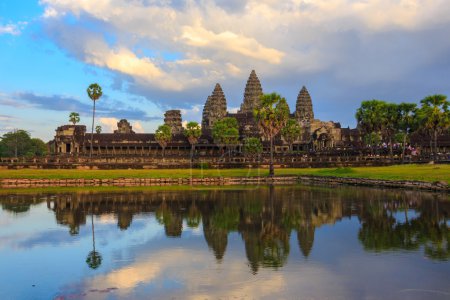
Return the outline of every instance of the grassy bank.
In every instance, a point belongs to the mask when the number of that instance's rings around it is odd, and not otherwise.
[[[268,169],[209,169],[205,170],[195,169],[139,170],[50,170],[22,169],[20,170],[0,170],[0,178],[52,179],[105,179],[128,178],[188,178],[192,176],[196,178],[207,177],[234,177],[257,176],[268,176]],[[337,168],[297,169],[276,169],[276,175],[305,175],[328,176],[363,178],[391,180],[413,180],[429,182],[443,181],[450,184],[450,165],[395,165],[397,166],[379,167]]]

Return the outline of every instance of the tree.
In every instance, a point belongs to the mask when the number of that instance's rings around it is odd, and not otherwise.
[[[381,132],[384,120],[384,110],[386,102],[378,100],[370,100],[366,101],[362,101],[360,108],[358,108],[355,116],[357,120],[357,124],[359,129],[363,132],[369,137],[374,137],[373,133],[379,133]],[[372,154],[373,152],[373,141],[368,140],[369,144],[372,145],[371,148]]]
[[[214,123],[212,131],[213,139],[217,145],[222,146],[228,147],[229,153],[230,155],[230,147],[237,144],[239,139],[239,132],[237,119],[232,117],[227,117]]]
[[[263,150],[263,146],[259,138],[251,137],[249,138],[245,138],[244,141],[244,154],[249,157],[253,158],[253,159],[261,154]]]
[[[96,133],[99,134],[102,132],[102,127],[99,125],[98,124],[95,128]]]
[[[186,136],[188,140],[191,145],[191,150],[190,157],[191,155],[191,160],[193,159],[193,155],[195,148],[195,144],[197,144],[202,132],[201,133],[201,128],[199,124],[196,122],[189,122],[186,127],[184,131],[184,135]]]
[[[0,156],[12,156],[16,157],[27,156],[42,156],[47,154],[47,145],[41,140],[37,138],[32,138],[28,132],[24,130],[14,130],[13,132],[9,132],[5,134],[1,137],[0,146]]]
[[[79,113],[75,112],[71,112],[69,116],[69,122],[71,122],[74,126],[75,124],[80,122],[80,117]]]
[[[417,120],[416,116],[417,110],[417,105],[413,103],[401,103],[397,106],[398,110],[398,129],[402,136],[402,141],[401,139],[402,147],[402,159],[404,160],[406,145],[407,140],[409,139],[409,135],[417,129]]]
[[[96,83],[90,85],[87,89],[87,93],[89,97],[93,102],[93,115],[92,120],[91,135],[90,148],[90,152],[89,157],[92,158],[93,142],[94,122],[95,118],[95,110],[96,102],[102,95],[102,88]]]
[[[289,145],[289,150],[292,151],[292,146],[294,142],[300,138],[302,132],[301,127],[297,121],[293,119],[289,119],[286,124],[286,126],[281,129],[281,134],[282,136]]]
[[[265,138],[270,140],[270,163],[269,176],[274,177],[273,154],[273,139],[280,131],[286,124],[289,117],[289,108],[287,104],[286,99],[275,93],[271,94],[266,94],[261,96],[261,105],[259,108],[255,109],[253,113],[258,125],[258,127],[261,133]]]
[[[162,148],[162,155],[164,158],[165,153],[165,149],[167,145],[172,139],[172,130],[170,126],[166,125],[162,125],[160,126],[159,126],[155,133],[155,138],[156,140]]]
[[[101,265],[102,261],[102,257],[100,253],[95,249],[95,232],[93,216],[93,212],[91,212],[91,224],[92,234],[93,250],[89,252],[89,253],[86,259],[86,262],[91,269],[96,269]],[[92,202],[91,205],[92,207]]]
[[[449,128],[450,124],[450,115],[449,106],[450,104],[445,95],[436,94],[427,97],[421,100],[422,105],[418,113],[418,115],[420,122],[420,126],[428,132],[432,141],[434,141],[434,152],[433,150],[431,142],[430,143],[431,148],[430,151],[434,153],[436,158],[437,152],[437,139],[438,135],[442,134],[445,130]]]
[[[398,130],[399,116],[398,105],[393,103],[385,103],[382,107],[382,121],[381,128],[383,136],[385,140],[389,146],[389,152],[391,159],[393,155],[393,141],[395,134]]]

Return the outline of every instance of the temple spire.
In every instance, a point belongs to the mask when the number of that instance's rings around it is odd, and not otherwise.
[[[297,98],[295,115],[297,119],[298,120],[304,122],[309,122],[308,123],[314,120],[314,116],[311,97],[308,91],[305,86],[303,86],[299,93]]]
[[[255,70],[252,70],[246,85],[244,93],[244,98],[239,112],[244,113],[252,112],[255,108],[259,107],[260,103],[260,98],[263,93],[260,81],[256,74]]]
[[[223,91],[219,83],[217,83],[212,93],[208,98],[204,106],[202,118],[202,127],[204,134],[211,130],[213,125],[216,121],[226,117],[227,113],[227,104],[225,96]]]

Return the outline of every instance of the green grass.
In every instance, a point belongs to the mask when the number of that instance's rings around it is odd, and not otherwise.
[[[9,170],[2,169],[0,172],[0,178],[53,179],[105,179],[128,178],[179,178],[223,177],[268,176],[268,169],[213,169],[203,170],[195,169],[191,170],[187,169],[141,170],[43,170],[31,169]],[[276,175],[305,175],[328,176],[378,179],[395,180],[413,180],[430,182],[443,181],[450,184],[450,165],[394,165],[396,166],[380,167],[334,168],[327,168],[281,169],[275,169]]]

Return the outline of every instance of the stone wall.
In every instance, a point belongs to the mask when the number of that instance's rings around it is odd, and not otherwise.
[[[332,185],[344,184],[362,186],[370,186],[388,188],[399,188],[429,190],[446,192],[450,192],[450,186],[445,182],[441,182],[403,181],[380,180],[376,179],[346,178],[319,176],[277,176],[272,178],[259,176],[251,177],[221,177],[199,178],[129,178],[107,179],[0,179],[0,188],[25,188],[48,187],[84,187],[107,186],[126,187],[149,186],[165,186],[188,185],[198,186],[203,185],[212,185],[216,186],[227,185],[240,185],[279,184],[283,185],[287,184],[310,183],[314,183]]]

